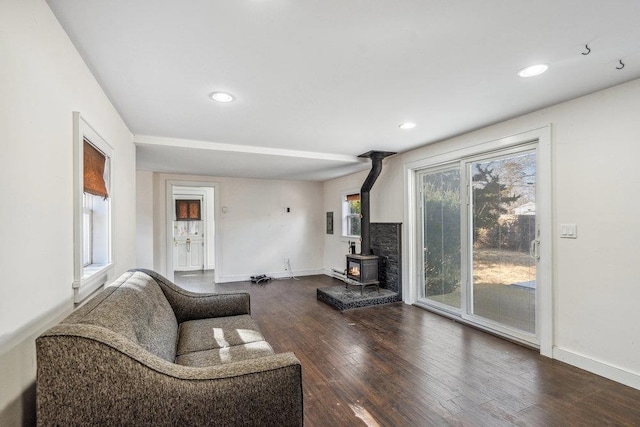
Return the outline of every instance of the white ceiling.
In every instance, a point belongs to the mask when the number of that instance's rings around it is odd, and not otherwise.
[[[372,150],[402,152],[640,77],[640,0],[483,0],[181,0],[47,0],[50,7],[136,138],[138,169],[168,172],[260,178],[322,180],[369,168],[357,155]],[[549,63],[549,72],[526,80],[515,74],[520,68],[537,63]],[[208,96],[213,91],[230,91],[237,99],[229,104],[214,103]],[[405,132],[397,127],[403,121],[414,121],[418,127]]]

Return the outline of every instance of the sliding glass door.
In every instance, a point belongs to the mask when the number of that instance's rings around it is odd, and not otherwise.
[[[468,248],[471,254],[470,298],[469,314],[530,334],[536,334],[536,257],[536,161],[535,150],[467,162],[471,192],[470,207],[472,244]]]
[[[429,171],[419,174],[422,216],[422,272],[423,282],[422,295],[432,303],[447,309],[453,308],[460,309],[461,305],[460,280],[461,280],[460,233],[461,206],[460,201],[460,169],[457,165],[443,170]]]
[[[538,236],[536,216],[536,190],[537,152],[535,143],[520,147],[461,159],[453,163],[423,170],[416,174],[420,242],[418,250],[421,254],[419,302],[435,309],[530,343],[537,344],[536,308]]]

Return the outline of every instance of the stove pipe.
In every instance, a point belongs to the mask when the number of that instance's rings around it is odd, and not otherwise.
[[[372,167],[361,188],[360,194],[361,204],[361,255],[371,255],[372,253],[371,247],[370,226],[370,192],[382,169],[382,160],[386,157],[397,153],[392,152],[376,151],[370,151],[357,157],[370,158],[372,162]]]

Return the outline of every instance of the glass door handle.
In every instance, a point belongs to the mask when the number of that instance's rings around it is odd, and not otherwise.
[[[531,258],[533,258],[537,260],[540,259],[539,251],[539,247],[540,241],[537,239],[535,239],[530,242],[530,254]]]

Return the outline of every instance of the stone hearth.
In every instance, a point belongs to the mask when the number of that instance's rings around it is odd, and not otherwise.
[[[347,286],[343,283],[342,285],[322,288],[317,288],[317,299],[328,304],[341,311],[351,309],[365,307],[390,303],[399,301],[398,293],[382,288],[378,291],[375,286],[368,286],[361,290],[359,286]]]

